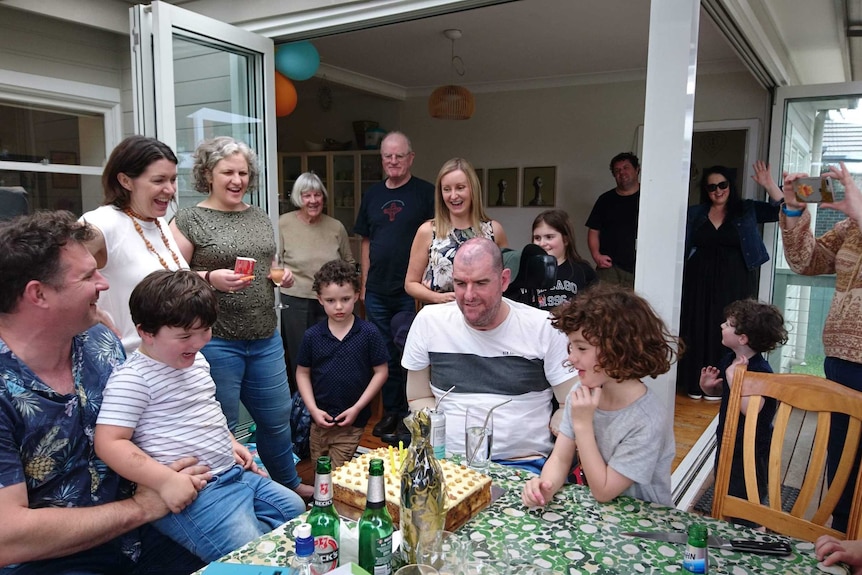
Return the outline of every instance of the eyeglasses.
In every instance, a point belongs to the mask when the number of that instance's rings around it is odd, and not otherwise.
[[[712,193],[719,189],[724,190],[729,187],[729,182],[727,180],[714,184],[707,184],[706,189],[708,193]]]
[[[382,154],[383,160],[388,161],[394,161],[401,162],[413,152],[409,152],[404,154]]]

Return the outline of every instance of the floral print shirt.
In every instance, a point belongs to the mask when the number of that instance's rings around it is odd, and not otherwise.
[[[131,485],[109,469],[94,453],[94,430],[105,384],[114,367],[124,361],[125,356],[120,340],[103,325],[98,325],[74,337],[72,347],[72,367],[75,391],[68,395],[61,395],[42,382],[36,374],[15,355],[4,341],[0,340],[0,488],[25,482],[30,508],[94,506],[129,497],[131,493]],[[139,546],[134,531],[116,540],[125,553],[134,559]]]
[[[480,226],[480,234],[476,233],[472,227],[464,229],[454,229],[446,236],[438,237],[432,221],[432,239],[429,249],[429,261],[423,276],[423,285],[434,291],[443,293],[454,291],[452,272],[454,259],[456,251],[460,245],[469,239],[479,236],[494,240],[492,221],[483,221]]]

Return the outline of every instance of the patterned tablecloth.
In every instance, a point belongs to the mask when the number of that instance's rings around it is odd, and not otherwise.
[[[501,551],[509,561],[511,574],[520,571],[519,565],[534,564],[564,575],[628,575],[640,573],[684,573],[681,565],[684,546],[621,536],[626,531],[685,531],[692,522],[706,523],[711,534],[727,538],[741,537],[788,541],[795,552],[788,557],[772,557],[710,549],[710,572],[735,575],[776,573],[801,575],[819,573],[812,543],[784,537],[760,534],[728,523],[626,497],[619,497],[608,503],[598,503],[586,487],[570,485],[563,488],[549,505],[541,509],[528,509],[521,502],[522,483],[533,475],[529,472],[493,464],[490,473],[495,486],[502,488],[503,494],[458,531],[460,536],[471,539],[475,556],[500,556]],[[292,529],[300,520],[296,519],[225,557],[223,561],[268,565],[288,565],[293,552]]]

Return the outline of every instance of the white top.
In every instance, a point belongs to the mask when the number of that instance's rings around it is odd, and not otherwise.
[[[511,309],[501,326],[487,331],[478,331],[467,324],[456,302],[426,306],[419,312],[410,329],[402,358],[403,368],[418,371],[430,366],[431,388],[436,400],[454,384],[455,388],[439,405],[446,416],[446,447],[449,452],[464,454],[464,417],[467,406],[492,407],[508,399],[513,401],[493,411],[493,435],[492,458],[496,460],[549,456],[553,445],[549,428],[553,387],[576,377],[575,373],[562,365],[567,357],[568,337],[551,326],[548,313],[504,298]]]
[[[97,423],[136,429],[131,441],[159,463],[169,464],[182,457],[193,456],[198,458],[200,464],[209,466],[213,474],[220,474],[235,465],[230,436],[225,417],[215,396],[215,384],[210,374],[209,364],[199,351],[191,368],[178,370],[135,351],[125,363],[114,370],[106,385]]]
[[[134,287],[151,272],[164,269],[156,256],[149,251],[144,241],[135,229],[132,219],[125,213],[113,206],[102,206],[83,215],[81,219],[98,228],[103,235],[107,252],[107,263],[100,271],[111,287],[99,295],[98,306],[110,315],[121,334],[122,343],[128,355],[140,346],[140,338],[132,321],[129,309],[129,298]],[[176,271],[177,265],[164,243],[161,233],[155,223],[137,220],[149,242],[171,269]],[[162,217],[159,222],[171,248],[178,258],[183,269],[188,267],[172,235],[168,225]]]

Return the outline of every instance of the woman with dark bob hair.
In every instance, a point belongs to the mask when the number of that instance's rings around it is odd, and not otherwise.
[[[686,354],[680,359],[677,377],[677,387],[695,400],[703,397],[699,384],[701,369],[711,365],[717,365],[723,354],[720,325],[724,320],[723,309],[733,301],[757,297],[758,268],[769,259],[759,227],[763,222],[777,222],[781,195],[769,188],[771,202],[740,199],[733,171],[725,166],[715,166],[704,169],[700,185],[700,203],[689,208],[685,240],[686,261],[683,280],[680,334],[686,345]],[[708,395],[707,399],[722,399]]]
[[[207,196],[195,206],[179,210],[171,226],[180,248],[194,270],[200,272],[218,294],[220,314],[212,330],[212,340],[201,350],[210,365],[210,372],[216,384],[216,397],[221,405],[232,433],[238,424],[240,400],[248,410],[257,426],[257,443],[261,458],[271,477],[309,500],[313,494],[313,487],[303,484],[295,469],[290,423],[291,398],[281,337],[276,330],[277,322],[274,293],[270,279],[270,265],[276,252],[275,234],[268,213],[243,201],[247,192],[256,188],[259,173],[254,152],[245,144],[228,137],[217,137],[200,143],[194,155],[193,179],[195,190]],[[244,275],[233,271],[237,256],[254,258],[256,262],[252,275]],[[287,269],[280,287],[290,287],[293,283],[292,273]]]
[[[109,282],[111,289],[100,294],[98,306],[110,315],[127,354],[139,348],[140,340],[129,310],[128,301],[133,288],[151,272],[161,269],[176,270],[189,267],[164,218],[169,205],[175,198],[178,160],[172,150],[165,144],[155,139],[142,136],[132,136],[125,139],[112,151],[102,175],[104,198],[102,206],[83,215],[81,219],[94,227],[95,238],[87,244],[102,274]]]

